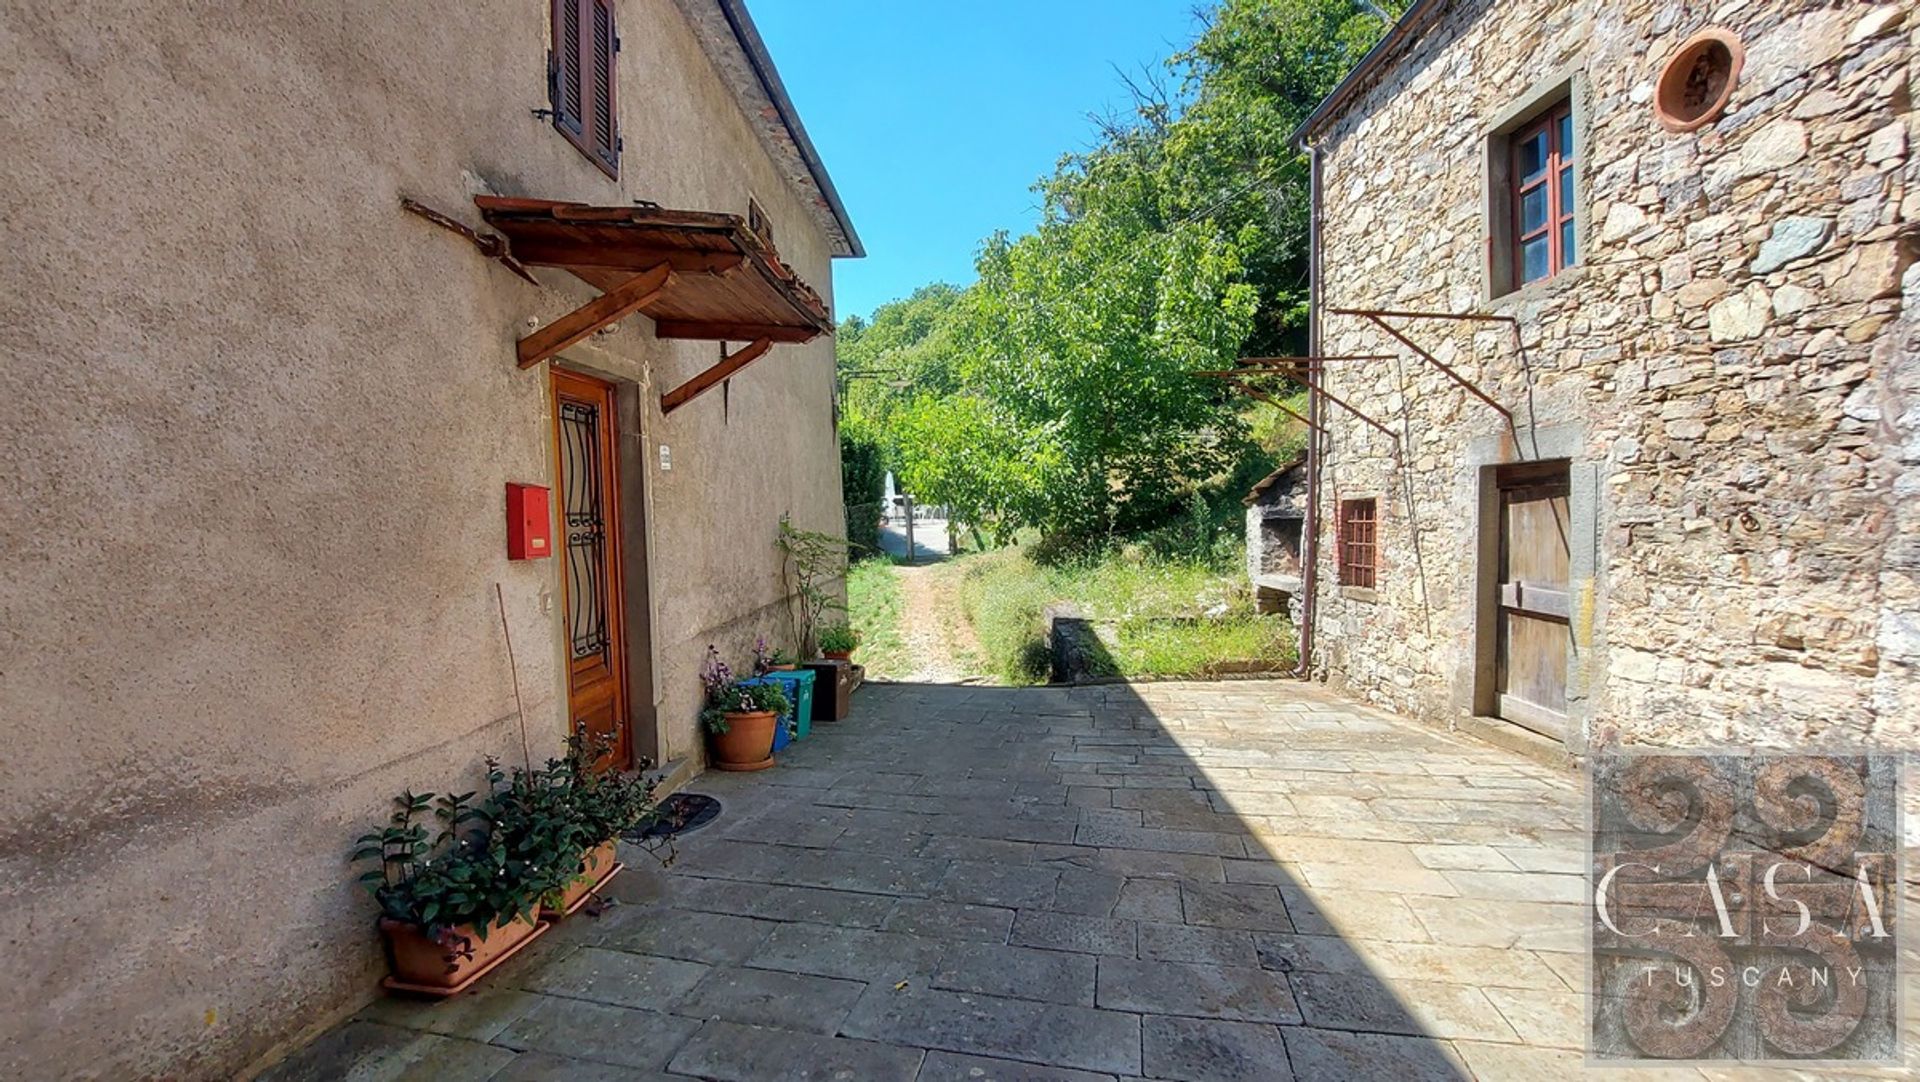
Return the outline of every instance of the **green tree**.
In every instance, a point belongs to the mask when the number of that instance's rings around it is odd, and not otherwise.
[[[1189,516],[1202,486],[1230,485],[1280,442],[1269,418],[1260,417],[1260,444],[1248,437],[1248,403],[1189,373],[1228,366],[1245,353],[1298,352],[1304,344],[1307,237],[1306,168],[1287,137],[1381,34],[1400,7],[1343,0],[1219,0],[1194,43],[1168,61],[1166,76],[1129,81],[1136,99],[1130,115],[1103,120],[1095,147],[1066,157],[1036,186],[1044,208],[1039,226],[1017,239],[1000,233],[984,242],[971,288],[933,285],[840,329],[847,412],[868,421],[907,491],[985,526],[1032,526],[1066,538],[1101,538]]]

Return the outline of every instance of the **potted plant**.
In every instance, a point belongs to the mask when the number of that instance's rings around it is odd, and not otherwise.
[[[757,638],[754,651],[755,657],[754,668],[756,675],[764,675],[769,672],[795,670],[797,666],[793,657],[781,649],[770,647],[766,638],[763,634]]]
[[[621,835],[655,814],[655,781],[645,776],[646,763],[633,773],[594,770],[612,744],[611,738],[577,736],[570,740],[567,758],[549,762],[549,771],[564,794],[559,810],[577,825],[579,843],[587,847],[573,860],[573,878],[557,894],[546,899],[542,915],[555,920],[578,911],[625,866],[617,859],[616,844]]]
[[[783,555],[783,566],[793,599],[789,614],[798,650],[802,655],[818,647],[817,632],[823,619],[830,612],[847,612],[847,606],[843,600],[844,588],[835,586],[847,575],[849,544],[845,539],[822,533],[798,529],[783,514],[776,543]]]
[[[472,806],[473,793],[439,796],[407,792],[399,796],[388,826],[358,838],[353,860],[377,862],[379,866],[359,876],[381,907],[379,926],[385,939],[392,973],[383,983],[389,988],[445,997],[465,989],[544,931],[546,926],[536,919],[542,897],[557,886],[556,868],[509,853],[509,837],[494,824],[490,808]],[[430,812],[444,824],[436,836],[418,821]],[[479,824],[463,834],[467,823]]]
[[[834,660],[849,660],[853,651],[859,644],[859,634],[848,625],[844,623],[825,625],[818,631],[818,639],[823,657]]]
[[[596,771],[608,752],[612,740],[577,735],[569,739],[566,756],[548,760],[543,769],[515,769],[510,776],[489,762],[489,813],[504,851],[530,865],[556,869],[553,886],[542,896],[544,916],[556,920],[579,909],[623,867],[615,855],[618,834],[639,822],[651,809],[652,784],[642,776]]]
[[[700,718],[709,735],[714,767],[724,770],[745,771],[764,769],[773,765],[772,750],[777,725],[791,704],[785,692],[777,682],[736,679],[711,645],[701,673],[707,701]]]

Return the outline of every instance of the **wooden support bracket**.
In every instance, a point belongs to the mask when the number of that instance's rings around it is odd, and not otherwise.
[[[523,338],[518,343],[519,368],[531,367],[632,313],[659,296],[672,282],[675,273],[669,265],[662,263],[634,276],[618,286]]]
[[[661,396],[661,407],[663,415],[671,413],[724,381],[770,350],[773,343],[770,338],[761,338],[742,348],[724,356],[719,362]]]

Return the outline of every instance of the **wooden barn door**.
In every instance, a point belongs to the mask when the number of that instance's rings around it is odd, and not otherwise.
[[[1566,685],[1571,643],[1569,615],[1569,471],[1565,461],[1503,468],[1499,475],[1499,538],[1497,654],[1498,713],[1501,717],[1553,738],[1566,739]]]
[[[609,766],[623,768],[631,764],[632,750],[625,681],[627,673],[619,544],[620,536],[613,387],[597,379],[554,369],[557,511],[560,524],[563,593],[567,649],[568,707],[573,730],[612,739]]]

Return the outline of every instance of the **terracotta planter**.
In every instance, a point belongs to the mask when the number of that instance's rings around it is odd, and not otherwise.
[[[556,920],[574,913],[587,903],[593,894],[613,878],[625,866],[616,858],[616,840],[611,839],[587,851],[583,856],[583,876],[563,891],[557,905],[543,909],[543,919]]]
[[[492,926],[483,942],[468,925],[448,930],[448,943],[437,943],[420,927],[382,917],[378,925],[386,939],[392,975],[382,981],[387,989],[434,996],[450,996],[465,990],[547,930],[551,926],[536,919],[508,919]],[[465,944],[455,937],[465,937]]]
[[[769,666],[770,671],[795,671],[798,665],[791,663],[775,664]]]
[[[851,657],[852,651],[823,651],[823,657],[829,660],[849,661]]]
[[[778,716],[773,710],[745,713],[729,713],[725,715],[727,732],[710,734],[714,768],[738,772],[760,770],[772,766],[774,762],[771,754]]]

